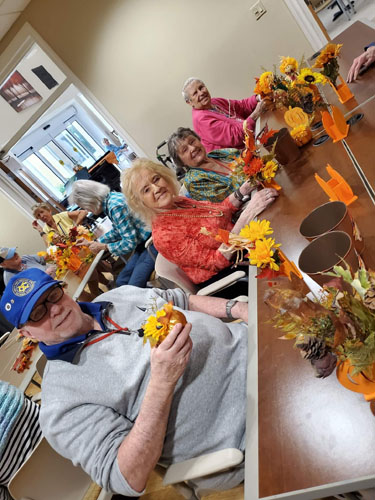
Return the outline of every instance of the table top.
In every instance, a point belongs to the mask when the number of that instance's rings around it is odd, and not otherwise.
[[[250,287],[247,435],[245,489],[245,500],[269,499],[314,499],[375,485],[375,455],[373,451],[375,440],[375,419],[362,395],[349,391],[339,384],[334,374],[325,379],[317,379],[311,366],[293,347],[293,341],[279,340],[281,333],[266,322],[272,313],[262,300],[268,287],[267,281],[259,280],[256,287]],[[375,181],[370,172],[373,147],[375,120],[375,99],[366,102],[375,92],[375,74],[370,90],[358,86],[356,108],[360,97],[365,118],[353,126],[346,140],[334,144],[331,139],[317,148],[310,143],[302,148],[303,154],[295,163],[282,168],[276,179],[282,187],[279,198],[261,216],[271,221],[276,242],[280,243],[287,257],[297,263],[300,252],[308,243],[299,233],[300,223],[311,210],[328,201],[328,197],[316,182],[314,173],[328,181],[327,162],[342,175],[359,198],[348,209],[360,228],[365,241],[364,259],[367,267],[375,269],[375,240],[373,219],[374,203],[358,171],[359,164],[369,177],[369,182]],[[355,47],[343,52],[351,60],[363,50],[363,45],[375,39],[375,31],[355,40]],[[285,126],[280,113],[269,113],[262,118],[260,127],[267,121],[273,129]],[[347,34],[356,32],[360,27],[356,22],[341,38],[348,45]],[[345,75],[350,64],[347,60],[341,66]],[[305,277],[308,285],[314,282]],[[254,268],[250,266],[250,272],[254,274]]]

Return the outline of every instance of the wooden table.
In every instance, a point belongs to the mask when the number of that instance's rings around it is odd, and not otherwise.
[[[264,291],[269,287],[262,279],[254,287],[250,276],[249,304],[250,308],[249,335],[247,433],[245,477],[245,500],[276,499],[310,500],[348,491],[375,486],[375,419],[362,395],[351,392],[340,385],[334,373],[326,379],[316,379],[312,368],[293,347],[293,341],[282,341],[277,338],[283,334],[265,322],[273,314],[263,302]],[[363,256],[368,267],[375,269],[374,204],[357,169],[360,164],[370,179],[373,146],[375,121],[375,100],[365,103],[375,92],[375,74],[371,91],[362,88],[355,94],[362,100],[366,118],[353,127],[346,141],[334,144],[331,140],[316,148],[310,144],[303,148],[303,154],[297,162],[284,168],[276,179],[282,187],[279,199],[261,215],[271,221],[276,241],[280,243],[285,254],[297,264],[300,251],[309,243],[298,233],[301,220],[312,210],[329,199],[314,179],[314,172],[327,179],[325,167],[328,162],[347,180],[358,198],[349,208],[364,236],[366,248]],[[261,127],[267,119],[271,127],[285,126],[277,112],[262,119]],[[362,51],[363,37],[355,41],[357,55]],[[373,30],[366,43],[375,38]],[[250,266],[250,273],[254,276],[255,268]]]

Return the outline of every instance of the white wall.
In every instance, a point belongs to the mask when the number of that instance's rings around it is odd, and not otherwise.
[[[148,155],[154,157],[156,145],[179,126],[191,124],[190,110],[181,97],[181,86],[188,76],[195,75],[205,80],[213,96],[240,98],[252,94],[254,77],[262,71],[261,66],[272,68],[281,55],[310,56],[312,49],[284,2],[279,0],[262,0],[268,12],[257,22],[249,10],[254,0],[94,0],[32,0],[6,37],[0,42],[0,51],[8,44],[24,22],[28,21],[77,76],[99,100]]]

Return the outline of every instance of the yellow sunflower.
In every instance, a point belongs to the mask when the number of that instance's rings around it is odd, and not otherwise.
[[[316,84],[320,83],[325,84],[328,82],[327,78],[323,75],[321,73],[315,72],[308,68],[302,68],[298,75],[297,80],[296,78],[296,83],[301,84]]]
[[[168,334],[168,324],[163,324],[159,322],[159,318],[160,318],[166,315],[164,308],[156,312],[156,316],[150,315],[147,319],[145,325],[143,326],[144,334],[144,344],[148,338],[152,347],[160,343],[165,339]]]
[[[253,220],[248,225],[243,227],[240,232],[240,236],[247,238],[251,241],[257,240],[273,233],[273,231],[270,226],[270,222],[266,220],[257,221]]]
[[[272,87],[274,80],[274,76],[272,72],[268,71],[261,74],[254,90],[255,93],[259,93],[268,94],[272,92]]]
[[[281,62],[279,68],[281,73],[287,74],[298,71],[298,63],[296,59],[291,57],[283,57],[285,56],[281,57]]]
[[[277,271],[279,270],[279,265],[275,261],[273,257],[276,249],[281,245],[279,244],[275,244],[275,241],[272,237],[267,239],[261,239],[256,241],[254,249],[250,250],[249,255],[250,263],[258,267],[263,268],[267,266],[272,270]]]
[[[335,58],[339,55],[342,45],[343,44],[328,44],[320,53],[314,65],[313,64],[313,68],[323,68],[326,63],[331,59]]]
[[[262,173],[263,179],[270,179],[274,177],[275,177],[277,169],[278,169],[278,165],[275,161],[271,160],[267,162],[262,170]]]

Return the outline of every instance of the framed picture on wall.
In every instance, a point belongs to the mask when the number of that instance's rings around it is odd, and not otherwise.
[[[14,71],[0,86],[0,94],[10,105],[15,111],[20,112],[32,106],[43,99],[41,96],[24,78],[18,71]]]

